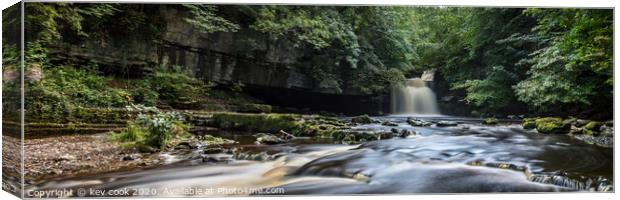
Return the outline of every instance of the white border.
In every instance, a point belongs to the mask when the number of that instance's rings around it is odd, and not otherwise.
[[[433,5],[464,6],[517,7],[589,7],[616,8],[619,1],[607,0],[589,0],[585,1],[575,0],[571,1],[553,0],[542,1],[538,0],[430,0],[411,0],[407,1],[399,0],[340,0],[336,1],[332,0],[121,0],[111,1],[81,0],[76,2],[127,2],[144,3],[148,2],[157,3],[186,3],[190,2],[203,3],[236,4],[242,3],[249,4],[319,4],[342,5]],[[545,194],[473,194],[451,195],[407,195],[363,196],[347,196],[329,197],[329,198],[362,200],[389,199],[407,200],[412,199],[423,199],[444,200],[449,199],[470,200],[526,199],[531,200],[542,199],[547,200],[552,199],[573,200],[594,199],[598,200],[607,199],[618,199],[616,193],[547,193]],[[275,199],[279,197],[229,197],[225,198],[201,198],[204,199],[240,199],[244,200],[251,199]],[[0,0],[0,8],[4,9],[18,2],[17,0]],[[324,199],[328,196],[298,196],[296,197],[285,197],[289,199]],[[0,194],[0,199],[18,199],[18,198],[6,192],[2,191]],[[614,119],[618,120],[617,116],[618,110],[615,105],[619,105],[620,100],[614,97]],[[614,31],[614,47],[619,44],[617,39],[618,31]],[[614,151],[614,165],[618,158],[618,147]],[[614,183],[618,182],[618,174],[615,167],[614,172]],[[614,75],[614,79],[620,76],[620,70],[614,70]],[[618,53],[618,48],[614,48],[614,61],[616,60]],[[614,30],[620,30],[618,23],[614,20]],[[620,90],[614,86],[614,94],[619,94]],[[185,199],[183,198],[163,198],[166,199]],[[29,3],[37,0],[25,0]],[[613,18],[617,19],[616,11]],[[615,143],[617,144],[618,140],[616,136]],[[0,39],[1,37],[1,25],[0,27]],[[618,127],[617,121],[614,126]],[[57,0],[46,0],[49,1],[59,1]],[[614,62],[614,69],[617,64]]]

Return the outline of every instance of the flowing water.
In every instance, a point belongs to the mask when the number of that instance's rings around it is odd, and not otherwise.
[[[436,101],[436,97],[434,93],[427,85],[426,81],[419,78],[407,79],[405,86],[400,85],[392,87],[391,98],[391,113],[396,114],[412,114],[435,115],[439,115],[439,110]]]
[[[514,122],[504,122],[500,125],[492,126],[482,125],[479,120],[460,118],[417,118],[429,121],[452,121],[459,125],[448,127],[412,127],[406,123],[406,116],[389,116],[376,119],[397,123],[396,127],[377,124],[360,125],[352,128],[361,130],[388,131],[393,128],[412,130],[418,134],[407,137],[368,142],[357,145],[336,144],[330,141],[300,138],[285,144],[275,145],[256,145],[247,141],[237,146],[241,151],[264,154],[268,159],[256,162],[250,157],[231,159],[229,154],[209,155],[228,162],[205,162],[199,157],[187,156],[176,162],[157,168],[42,181],[29,186],[30,190],[62,188],[83,188],[105,190],[113,189],[131,191],[126,195],[160,196],[272,195],[293,194],[388,194],[486,192],[545,192],[568,191],[613,191],[613,163],[612,148],[604,148],[585,143],[566,135],[545,135],[523,129]]]

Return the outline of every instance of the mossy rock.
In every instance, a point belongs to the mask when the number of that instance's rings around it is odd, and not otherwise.
[[[390,132],[378,132],[358,131],[347,130],[343,131],[337,131],[333,133],[333,140],[341,142],[345,144],[356,144],[368,141],[370,141],[388,139],[393,138],[394,134]]]
[[[499,120],[495,118],[488,118],[484,119],[482,123],[488,125],[494,125],[499,123]]]
[[[582,128],[584,128],[588,130],[599,130],[602,125],[602,123],[594,121],[592,121],[588,123]]]
[[[280,130],[289,130],[293,129],[298,128],[298,124],[296,123],[301,117],[300,115],[288,114],[258,114],[236,113],[214,113],[210,123],[214,126],[219,128],[255,132],[276,132]]]
[[[351,122],[353,123],[364,124],[369,124],[374,122],[374,120],[367,115],[360,115],[362,116],[358,116],[351,118]]]
[[[536,118],[526,118],[524,119],[523,120],[522,125],[524,129],[535,129],[536,127]]]
[[[217,145],[232,144],[236,143],[236,141],[222,138],[221,137],[217,137],[210,135],[205,135],[201,137],[202,142],[203,142],[209,146]]]
[[[561,118],[551,117],[546,117],[544,118],[540,118],[535,120],[536,126],[536,130],[540,133],[546,134],[553,133],[568,133],[570,126],[570,124],[564,124],[562,119]]]
[[[224,149],[220,147],[207,147],[209,148],[204,148],[203,151],[204,154],[216,154],[224,152]]]
[[[213,115],[210,125],[218,128],[235,130],[253,132],[262,132],[273,133],[278,132],[281,130],[292,134],[295,136],[310,136],[331,137],[331,135],[335,130],[345,128],[346,124],[334,118],[330,118],[318,116],[305,116],[294,114],[260,114],[238,113],[218,113]]]
[[[248,104],[243,104],[239,105],[238,110],[239,112],[256,113],[270,113],[272,112],[272,108],[270,105],[260,104],[246,103]]]
[[[600,129],[602,125],[602,123],[594,121],[590,121],[592,122],[589,122],[585,125],[583,127],[583,131],[582,129],[583,134],[587,135],[591,135],[596,136],[600,134]]]

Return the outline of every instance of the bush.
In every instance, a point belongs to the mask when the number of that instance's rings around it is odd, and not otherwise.
[[[111,135],[114,141],[126,143],[130,142],[134,142],[143,141],[146,136],[146,134],[144,128],[135,123],[131,122],[130,121],[126,129],[122,130],[120,133]]]
[[[134,103],[143,105],[148,106],[156,106],[159,99],[159,93],[152,88],[151,85],[151,81],[148,79],[142,79],[144,80],[130,81],[126,84],[133,86],[127,91],[131,94],[133,101],[134,99]]]
[[[173,137],[182,137],[189,136],[189,125],[184,122],[184,118],[177,112],[163,112],[153,107],[129,107],[127,109],[135,112],[136,108],[141,112],[147,112],[138,114],[138,115],[134,121],[130,122],[127,128],[119,133],[113,134],[112,139],[114,141],[127,144],[142,145],[146,145],[163,150],[167,147],[167,145]]]

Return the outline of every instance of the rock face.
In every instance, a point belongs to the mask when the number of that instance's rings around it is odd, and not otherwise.
[[[302,105],[312,109],[348,113],[355,108],[366,108],[359,113],[380,114],[384,110],[383,98],[362,95],[356,90],[344,88],[341,93],[316,87],[314,82],[304,73],[307,63],[299,61],[309,56],[312,51],[299,48],[291,41],[285,37],[274,39],[268,35],[243,26],[237,32],[217,32],[209,34],[202,32],[184,20],[190,14],[176,5],[147,5],[156,11],[155,16],[161,21],[162,27],[159,34],[146,33],[135,36],[113,35],[105,40],[91,40],[80,42],[70,38],[58,43],[51,51],[52,58],[58,62],[69,61],[77,63],[95,62],[107,74],[122,73],[122,77],[131,77],[138,78],[160,66],[166,67],[181,66],[200,79],[223,85],[241,83],[248,87],[246,92],[264,99],[265,103],[287,107],[287,102],[313,98],[308,102],[300,102],[291,105]],[[350,102],[341,107],[329,106],[331,102]],[[278,95],[264,94],[266,90],[278,92]]]

